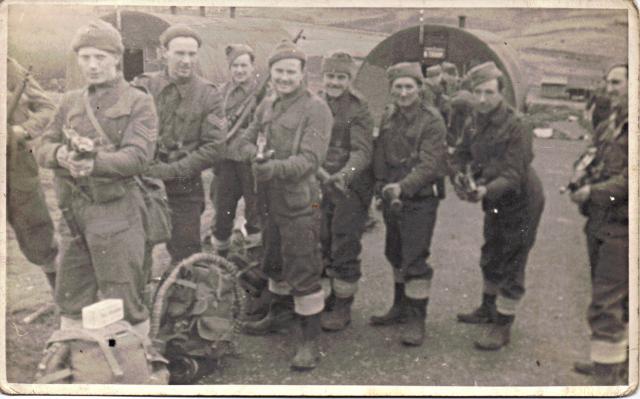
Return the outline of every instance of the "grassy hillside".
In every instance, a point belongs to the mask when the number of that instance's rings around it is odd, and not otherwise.
[[[544,75],[576,75],[582,77],[598,78],[612,61],[625,60],[627,52],[627,23],[625,11],[611,10],[502,8],[502,9],[439,8],[423,10],[425,23],[457,25],[458,15],[467,15],[467,28],[489,30],[501,36],[517,50],[533,84],[538,84]],[[304,27],[306,39],[300,44],[314,59],[314,63],[329,50],[339,48],[350,50],[362,58],[390,33],[419,23],[419,9],[361,8],[237,8],[235,17],[256,23],[279,24],[292,35]],[[89,18],[113,11],[113,7],[75,6],[11,5],[9,15],[9,54],[26,63],[34,65],[35,75],[45,81],[64,76],[65,55],[74,31]],[[227,18],[229,12],[227,8],[207,7],[207,16]],[[165,13],[170,12],[168,7],[125,7]],[[197,7],[179,7],[179,14],[198,14]]]

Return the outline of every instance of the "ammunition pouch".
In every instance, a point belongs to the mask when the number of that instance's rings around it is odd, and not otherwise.
[[[78,179],[78,187],[87,193],[93,202],[98,204],[111,202],[123,198],[127,191],[126,184],[128,183],[124,180],[108,178],[91,177],[84,179],[85,178]]]

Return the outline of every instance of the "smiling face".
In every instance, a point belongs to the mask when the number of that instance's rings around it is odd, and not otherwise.
[[[301,59],[287,58],[274,62],[270,69],[271,76],[271,80],[273,87],[279,95],[285,95],[293,92],[301,86],[304,78],[304,72]]]
[[[87,83],[92,85],[101,84],[115,79],[117,75],[117,66],[119,62],[119,57],[112,53],[92,47],[83,47],[78,50],[77,59],[80,70]]]
[[[419,93],[420,87],[416,81],[416,80],[410,77],[399,77],[392,82],[391,89],[391,96],[394,102],[400,107],[407,107],[415,103],[419,98]]]
[[[614,106],[627,104],[628,98],[628,73],[625,67],[619,66],[621,67],[616,67],[610,70],[606,78],[606,90]]]
[[[242,54],[234,59],[229,67],[232,79],[234,83],[239,84],[246,82],[254,75],[255,68],[252,60],[250,54]]]
[[[474,104],[477,112],[484,114],[488,113],[495,109],[499,105],[502,100],[502,95],[499,90],[498,79],[492,79],[477,85],[473,89],[473,93],[475,101]]]
[[[176,37],[169,42],[165,50],[164,55],[167,65],[169,76],[174,79],[191,77],[194,72],[195,67],[198,57],[198,43],[193,37]]]
[[[345,92],[349,86],[351,82],[350,75],[346,73],[334,72],[323,73],[323,84],[324,92],[330,97],[336,98],[341,96]]]

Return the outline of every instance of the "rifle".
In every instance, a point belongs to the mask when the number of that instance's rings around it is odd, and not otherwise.
[[[570,181],[567,185],[560,188],[560,193],[563,194],[569,191],[573,193],[582,187],[591,183],[597,179],[601,173],[602,165],[596,162],[596,158],[597,148],[592,146],[586,149],[585,151],[574,164],[574,170],[573,175]]]
[[[259,83],[254,95],[248,96],[231,118],[232,127],[226,136],[225,141],[228,142],[237,134],[248,118],[266,95],[268,84],[270,80],[270,75],[268,72]],[[304,29],[301,29],[293,40],[294,45],[304,36],[302,36]]]

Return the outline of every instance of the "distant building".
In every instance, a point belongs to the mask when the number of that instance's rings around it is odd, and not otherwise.
[[[568,79],[565,77],[544,77],[541,82],[541,96],[547,98],[565,98],[567,95],[566,91],[568,83]]]

